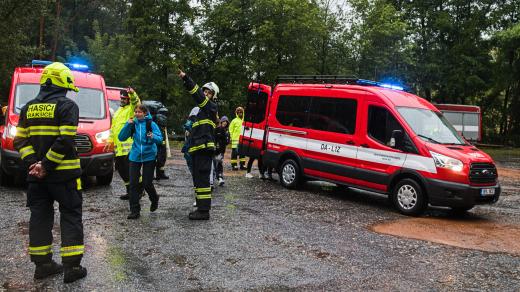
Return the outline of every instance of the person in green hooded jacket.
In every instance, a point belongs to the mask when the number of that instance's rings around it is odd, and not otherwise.
[[[140,104],[140,100],[135,90],[129,87],[120,91],[121,102],[120,106],[114,114],[112,119],[111,134],[109,139],[109,143],[105,147],[105,152],[109,152],[111,150],[109,146],[113,144],[115,155],[115,167],[124,182],[126,189],[126,194],[119,196],[123,200],[129,200],[129,186],[130,182],[129,171],[129,161],[128,156],[132,146],[133,142],[131,137],[123,141],[119,140],[118,136],[126,122],[133,117],[135,108]]]
[[[238,170],[238,163],[240,163],[240,169],[245,171],[246,158],[240,154],[238,150],[239,138],[242,132],[242,125],[244,117],[244,109],[241,107],[237,107],[235,111],[236,116],[231,122],[229,126],[229,131],[231,138],[232,149],[231,158],[231,162],[232,170]]]

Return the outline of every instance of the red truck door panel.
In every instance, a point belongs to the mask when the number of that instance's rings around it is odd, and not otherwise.
[[[392,174],[402,168],[407,156],[403,151],[395,149],[390,146],[392,134],[393,130],[400,130],[405,133],[404,129],[387,106],[376,102],[368,101],[365,103],[363,116],[367,118],[364,122],[363,139],[358,150],[357,159],[358,157],[360,168],[360,178],[362,178],[366,187],[374,188],[379,190],[386,191]]]
[[[269,103],[269,98],[271,94],[271,87],[269,86],[257,83],[250,83],[248,87],[248,97],[247,106],[245,110],[245,119],[243,125],[244,129],[239,141],[240,153],[249,157],[259,157],[264,148],[264,140],[267,115],[267,111]]]
[[[336,91],[330,90],[329,93],[320,93],[312,98],[307,127],[307,145],[304,158],[304,171],[307,175],[343,181],[351,183],[355,183],[354,179],[357,165],[357,145],[359,145],[358,137],[356,134],[356,121],[358,113],[358,92],[348,90]]]

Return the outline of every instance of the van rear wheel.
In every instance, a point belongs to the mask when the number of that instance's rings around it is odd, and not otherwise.
[[[412,179],[407,178],[398,182],[394,189],[392,195],[392,201],[394,205],[402,214],[411,216],[415,216],[419,215],[423,213],[427,207],[428,203],[427,197],[421,187],[416,181]]]
[[[291,159],[286,159],[283,163],[280,168],[279,175],[281,184],[285,187],[291,189],[297,188],[300,184],[302,180],[302,177],[299,165],[295,160]]]

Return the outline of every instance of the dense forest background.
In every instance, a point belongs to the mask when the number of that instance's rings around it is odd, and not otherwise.
[[[155,99],[167,104],[172,114],[170,124],[177,129],[194,103],[184,91],[176,75],[177,64],[181,66],[200,84],[214,80],[221,88],[220,113],[231,116],[235,107],[245,103],[245,90],[249,81],[258,80],[270,84],[278,74],[340,74],[400,84],[412,92],[433,102],[480,105],[483,111],[484,142],[520,145],[520,0],[440,0],[418,1],[388,0],[190,0],[102,0],[0,0],[0,103],[5,104],[14,67],[26,64],[32,59],[43,59],[65,61],[83,60],[92,66],[93,71],[104,75],[107,85],[134,87],[143,99]]]

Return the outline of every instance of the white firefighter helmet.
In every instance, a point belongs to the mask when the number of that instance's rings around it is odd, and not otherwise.
[[[212,82],[208,82],[202,86],[202,89],[204,89],[206,88],[210,90],[214,93],[213,95],[213,99],[217,99],[217,97],[219,92],[219,88],[216,83]]]

